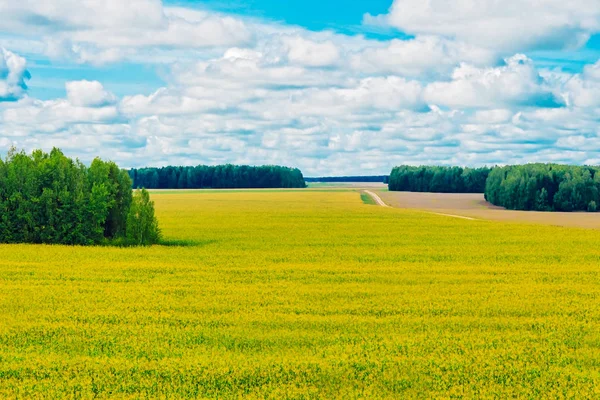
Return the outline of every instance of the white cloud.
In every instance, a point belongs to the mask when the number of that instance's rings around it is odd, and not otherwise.
[[[115,61],[138,54],[141,50],[156,47],[198,49],[219,46],[229,46],[249,43],[252,39],[252,34],[244,22],[237,18],[207,12],[175,7],[164,7],[161,0],[107,0],[103,1],[89,0],[55,0],[51,2],[0,0],[0,31],[20,34],[24,36],[43,35],[47,43],[47,53],[54,57],[73,57],[80,61],[98,64]]]
[[[127,26],[153,28],[159,27],[165,22],[161,0],[105,0],[101,1],[91,0],[55,0],[51,2],[40,2],[36,0],[22,0],[18,1],[6,0],[0,0],[0,12],[3,16],[1,27],[20,24],[25,25],[35,25],[36,29],[46,32],[54,29],[75,30],[79,29],[86,30],[93,28],[120,28]]]
[[[588,65],[584,67],[583,77],[588,80],[600,81],[600,59],[599,61],[592,65]]]
[[[600,106],[600,60],[597,63],[584,66],[583,71],[577,74],[570,74],[559,70],[543,71],[542,75],[544,80],[561,92],[563,97],[566,99],[568,105],[573,107],[590,109]]]
[[[592,33],[600,31],[600,3],[596,0],[506,0],[502,1],[492,0],[395,0],[388,14],[375,17],[365,14],[365,23],[390,25],[410,34],[440,35],[464,41],[483,47],[514,51],[524,51],[534,49],[559,49],[579,46],[585,43]]]
[[[471,120],[476,123],[484,125],[493,124],[497,124],[506,123],[510,121],[514,114],[514,112],[510,110],[506,109],[493,109],[489,110],[479,110],[475,112]]]
[[[25,98],[7,107],[0,108],[0,136],[27,136],[33,132],[42,132],[46,134],[55,134],[68,129],[74,125],[82,124],[86,125],[105,124],[111,125],[120,123],[121,117],[116,105],[108,103],[94,103],[92,98],[83,98],[75,95],[68,99],[61,99],[42,101],[30,98]]]
[[[187,64],[176,64],[172,70],[173,79],[181,86],[192,87],[201,87],[217,91],[238,89],[238,90],[262,87],[268,88],[281,87],[328,86],[339,84],[347,78],[346,74],[343,70],[333,69],[308,68],[302,65],[296,65],[284,63],[279,58],[257,50],[237,48],[229,48],[222,57],[204,61],[197,62],[191,65]]]
[[[475,47],[464,43],[433,36],[419,36],[413,39],[405,40],[394,39],[384,46],[368,47],[350,56],[350,62],[353,68],[359,71],[367,73],[387,73],[411,76],[443,75],[447,73],[463,61],[474,65],[483,66],[488,65],[497,61],[497,56],[491,51]]]
[[[184,115],[205,112],[209,110],[217,110],[226,108],[225,102],[221,103],[218,98],[214,98],[204,99],[191,97],[176,91],[171,91],[165,88],[163,88],[148,96],[139,95],[133,96],[126,96],[121,103],[120,108],[125,114],[133,116],[148,115]]]
[[[422,86],[417,81],[409,81],[399,77],[375,77],[366,78],[342,88],[312,88],[294,91],[282,96],[265,96],[263,100],[258,102],[250,102],[242,106],[243,110],[258,114],[269,120],[291,120],[302,117],[329,118],[335,118],[341,121],[362,118],[369,119],[381,117],[380,113],[386,113],[398,111],[403,109],[416,110],[424,110],[427,106],[422,102]]]
[[[283,42],[287,48],[288,52],[288,58],[292,63],[296,63],[302,65],[316,67],[330,66],[338,62],[340,58],[340,54],[338,49],[332,41],[328,41],[320,43],[305,39],[300,36],[296,36],[292,37],[284,37]]]
[[[575,106],[587,108],[600,106],[600,80],[587,80],[584,76],[575,76],[566,83],[565,88],[568,92],[568,98],[570,103]]]
[[[26,68],[26,60],[23,58],[3,48],[0,48],[0,102],[5,101],[15,100],[23,96],[27,88],[24,82],[31,77],[30,76]]]
[[[116,97],[104,89],[103,85],[97,81],[89,81],[83,80],[81,81],[75,81],[67,82],[66,85],[67,98],[72,105],[80,107],[100,107],[116,103]]]
[[[547,86],[535,68],[532,61],[523,55],[517,55],[506,59],[506,65],[494,68],[479,68],[464,64],[455,70],[451,82],[434,82],[428,85],[425,90],[425,100],[431,103],[456,108],[495,108],[502,106],[558,107],[563,105],[564,99]]]

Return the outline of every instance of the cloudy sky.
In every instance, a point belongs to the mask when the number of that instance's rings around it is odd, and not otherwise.
[[[183,0],[0,0],[0,155],[12,146],[26,149],[59,147],[86,162],[97,155],[117,161],[123,167],[233,163],[299,166],[306,175],[381,174],[398,164],[485,165],[529,162],[600,163],[600,1],[592,0]]]

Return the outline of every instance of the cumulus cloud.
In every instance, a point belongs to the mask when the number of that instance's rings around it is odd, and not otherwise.
[[[506,65],[494,68],[478,68],[464,63],[454,71],[451,82],[434,82],[428,85],[425,90],[425,99],[434,104],[458,108],[492,108],[500,106],[558,107],[564,106],[564,99],[547,86],[530,59],[523,55],[516,55],[505,60]]]
[[[42,101],[37,99],[26,97],[13,103],[9,106],[0,107],[0,136],[11,137],[28,137],[35,132],[46,135],[50,138],[54,135],[67,131],[71,131],[75,126],[83,126],[102,125],[112,129],[124,121],[116,105],[117,100],[115,96],[104,89],[101,83],[94,81],[74,81],[66,83],[67,98]]]
[[[176,7],[164,7],[161,0],[133,0],[129,1],[113,0],[100,1],[92,0],[55,0],[51,2],[0,0],[0,31],[12,33],[18,32],[24,35],[43,35],[47,43],[46,50],[51,56],[58,57],[71,56],[83,62],[98,64],[115,61],[138,54],[141,50],[155,47],[199,49],[209,47],[248,44],[252,39],[252,34],[244,22],[236,18],[219,14]]]
[[[148,96],[141,95],[127,96],[122,100],[120,107],[121,111],[127,115],[137,116],[144,115],[184,115],[195,114],[212,110],[225,109],[227,104],[224,100],[220,101],[219,97],[200,98],[187,95],[178,91],[162,88]]]
[[[596,0],[524,0],[463,0],[459,1],[437,0],[394,0],[388,14],[377,16],[365,15],[364,22],[368,24],[382,24],[392,26],[410,34],[427,34],[439,35],[464,41],[486,48],[497,48],[509,51],[524,51],[534,49],[560,49],[579,46],[585,43],[591,34],[600,31],[600,3]]]
[[[577,74],[569,77],[558,82],[563,85],[561,86],[570,104],[576,107],[588,108],[600,107],[600,61],[593,65],[586,66],[581,74]]]
[[[107,123],[113,123],[118,121],[119,115],[115,106],[97,107],[87,107],[74,105],[70,101],[62,99],[43,101],[31,99],[20,100],[14,107],[6,109],[2,114],[1,121],[5,125],[3,135],[9,136],[18,135],[24,128],[39,130],[51,133],[60,131],[72,124],[80,123],[84,124]],[[9,129],[10,124],[19,128],[12,131]]]
[[[354,120],[368,120],[382,118],[384,114],[406,109],[417,111],[425,111],[427,106],[422,99],[422,88],[420,83],[397,77],[372,77],[349,83],[347,87],[337,88],[320,88],[316,87],[291,91],[279,96],[265,96],[258,101],[249,102],[239,107],[244,111],[259,115],[263,118],[273,121],[283,121],[294,120],[298,118],[335,119],[341,124],[350,123]]]
[[[97,81],[91,81],[83,80],[81,81],[75,81],[67,82],[66,85],[67,98],[72,105],[82,107],[100,107],[116,103],[116,98],[113,94],[106,91],[101,83]]]
[[[600,81],[600,59],[599,61],[592,65],[588,65],[584,67],[584,71],[583,74],[584,78],[589,80]]]
[[[329,66],[338,62],[340,58],[340,54],[338,49],[335,44],[331,41],[322,42],[322,43],[311,41],[298,36],[292,37],[284,37],[283,42],[287,48],[288,53],[287,54],[289,60],[293,63],[297,63],[303,65],[317,67]]]
[[[479,66],[488,65],[497,62],[497,55],[492,51],[476,47],[465,43],[434,36],[419,36],[413,39],[405,40],[394,39],[382,46],[373,46],[367,47],[351,56],[350,61],[352,68],[358,71],[366,73],[380,73],[397,74],[416,77],[423,76],[438,76],[446,74],[459,64],[465,62]]]
[[[343,70],[335,69],[308,68],[304,65],[283,63],[280,58],[274,57],[267,53],[252,49],[231,48],[226,51],[222,57],[198,62],[191,64],[176,64],[172,71],[173,79],[181,86],[192,86],[210,88],[217,90],[234,89],[248,89],[260,87],[272,88],[285,87],[329,86],[338,84],[347,77]]]
[[[560,108],[542,108],[535,102],[559,90],[569,99],[568,83],[577,78],[592,82],[595,77],[595,65],[580,74],[563,76],[554,80],[540,75],[530,59],[520,55],[508,58],[503,66],[489,68],[460,65],[448,80],[427,83],[394,75],[359,78],[351,73],[329,68],[286,66],[261,51],[232,48],[216,59],[198,64],[174,66],[169,85],[149,95],[126,96],[117,101],[99,82],[78,81],[67,84],[67,98],[47,101],[24,99],[0,110],[0,134],[13,144],[28,148],[58,145],[83,157],[97,153],[127,166],[210,163],[293,164],[309,175],[336,174],[381,173],[400,163],[420,164],[424,163],[474,165],[515,162],[569,160],[582,163],[593,160],[600,134],[593,107],[585,109],[573,103]],[[285,74],[278,80],[276,71],[287,71],[286,67],[302,70],[302,85],[285,86]]]
[[[14,101],[22,97],[27,89],[26,80],[32,78],[26,68],[26,60],[23,58],[3,48],[0,48],[0,102],[5,101]]]

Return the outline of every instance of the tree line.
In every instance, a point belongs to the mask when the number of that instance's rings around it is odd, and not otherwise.
[[[198,189],[211,188],[215,189],[238,188],[305,188],[306,184],[300,169],[277,166],[240,166],[227,164],[229,165],[209,166],[201,165],[194,167],[181,167],[171,166],[160,168],[129,169],[129,175],[133,182],[133,187],[144,187],[150,189]]]
[[[346,182],[375,183],[388,183],[389,176],[385,175],[379,175],[377,176],[348,176],[326,177],[319,177],[305,178],[305,182],[329,182],[333,183]]]
[[[389,190],[394,191],[428,192],[449,193],[483,193],[485,190],[487,177],[490,172],[490,168],[472,168],[429,166],[399,166],[392,169],[389,179]]]
[[[488,178],[485,191],[486,200],[495,205],[516,210],[556,211],[583,211],[596,212],[600,203],[600,168],[585,166],[575,166],[552,164],[529,164],[494,168]]]
[[[121,169],[113,162],[107,162],[97,158],[87,167],[77,160],[69,159],[58,149],[54,148],[49,154],[37,149],[31,155],[11,149],[5,159],[0,158],[0,243],[66,244],[71,245],[91,245],[109,243],[129,245],[147,245],[157,243],[160,239],[160,231],[154,213],[154,206],[146,190],[132,192],[132,182],[127,172]]]

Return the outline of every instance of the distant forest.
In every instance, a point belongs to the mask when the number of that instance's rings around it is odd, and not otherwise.
[[[561,211],[583,211],[596,212],[600,203],[600,168],[596,167],[549,164],[529,164],[494,168],[489,175],[486,186],[485,197],[492,204],[515,210]]]
[[[333,182],[331,183],[340,182],[359,182],[388,183],[389,177],[388,175],[381,175],[379,176],[352,176],[330,177],[317,177],[305,178],[305,182]]]
[[[400,166],[393,169],[389,178],[389,191],[427,192],[450,193],[484,193],[486,185],[486,180],[490,172],[490,168],[466,168],[456,167],[422,166],[418,167],[410,166]]]
[[[231,165],[209,166],[200,165],[195,167],[179,167],[171,166],[160,168],[152,168],[130,169],[129,174],[133,182],[133,187],[137,188],[142,187],[149,189],[198,189],[211,188],[215,189],[236,188],[305,188],[306,184],[300,169],[277,166],[258,166],[260,167]]]

